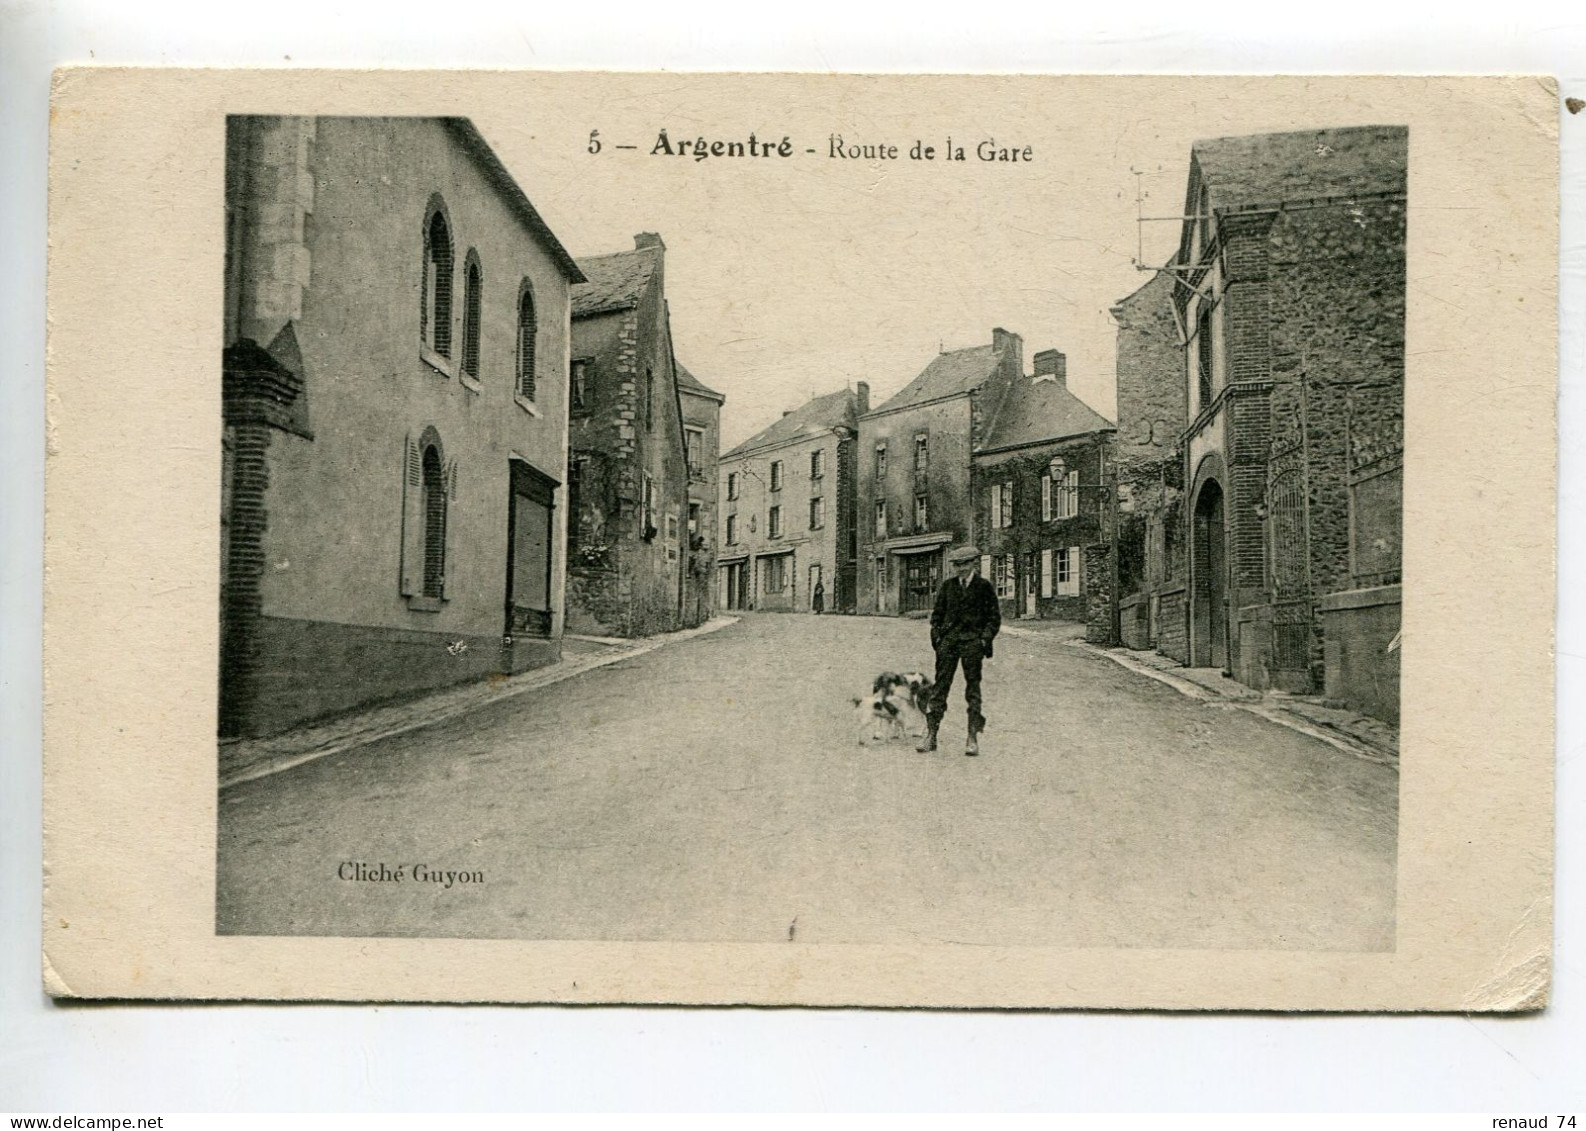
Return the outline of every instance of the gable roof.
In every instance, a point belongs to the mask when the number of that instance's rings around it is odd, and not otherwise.
[[[723,460],[741,455],[753,450],[779,445],[798,439],[818,437],[839,426],[857,429],[857,392],[845,389],[814,398],[799,408],[785,415],[771,425],[733,448],[722,456]]]
[[[995,373],[1001,356],[993,345],[982,345],[942,353],[930,362],[921,373],[899,392],[871,411],[881,412],[905,407],[972,391],[978,388]]]
[[[504,197],[517,216],[544,242],[565,278],[572,283],[580,283],[585,279],[577,264],[536,210],[514,178],[470,119],[463,117],[447,117],[440,120],[482,169],[488,179]]]
[[[991,451],[1111,429],[1116,427],[1072,393],[1061,379],[1035,379],[1022,376],[1010,385],[997,412],[986,441],[978,451]]]
[[[726,399],[724,395],[704,385],[689,371],[680,363],[674,363],[678,387],[682,391],[714,399],[719,403],[723,403]]]
[[[1195,141],[1191,157],[1214,210],[1270,205],[1290,200],[1406,191],[1408,127],[1377,125],[1236,136]],[[1193,199],[1185,214],[1193,214]]]
[[[637,305],[661,261],[662,250],[657,247],[648,247],[601,256],[581,258],[576,262],[587,282],[572,289],[572,314],[574,318],[632,308]]]

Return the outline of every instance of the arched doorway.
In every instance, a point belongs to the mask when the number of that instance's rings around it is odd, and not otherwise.
[[[1228,612],[1226,596],[1226,555],[1223,490],[1217,479],[1206,479],[1200,487],[1194,505],[1192,553],[1192,634],[1190,666],[1227,669],[1228,664]]]

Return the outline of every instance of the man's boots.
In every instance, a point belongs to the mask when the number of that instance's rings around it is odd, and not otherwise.
[[[978,739],[979,729],[972,727],[968,732],[968,738],[965,751],[965,756],[978,756],[979,752],[978,747]]]
[[[917,747],[917,752],[924,753],[933,752],[937,750],[938,730],[938,723],[928,721],[928,727],[927,732]]]

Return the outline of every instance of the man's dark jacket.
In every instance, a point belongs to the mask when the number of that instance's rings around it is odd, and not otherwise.
[[[932,645],[938,651],[948,650],[958,655],[990,655],[993,640],[1000,629],[1000,610],[995,590],[990,582],[977,574],[971,578],[967,586],[956,576],[944,581],[938,592],[930,620]]]

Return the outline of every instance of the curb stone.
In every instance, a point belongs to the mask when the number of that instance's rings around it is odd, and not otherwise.
[[[738,622],[739,618],[718,616],[695,628],[635,641],[624,639],[608,653],[566,659],[495,682],[477,681],[457,687],[446,688],[392,705],[370,709],[362,715],[377,720],[383,713],[391,718],[384,726],[377,721],[366,730],[332,732],[334,725],[344,728],[361,715],[357,711],[333,724],[321,724],[259,739],[237,741],[221,747],[222,760],[233,763],[233,770],[221,773],[217,787],[221,791],[369,744],[431,726],[488,705],[648,653],[668,645],[717,631]],[[416,718],[412,714],[431,701],[435,709]],[[603,643],[602,639],[566,634],[564,638]],[[304,743],[296,749],[290,748],[294,734]],[[249,745],[261,751],[255,758],[248,758]],[[330,732],[317,742],[311,737],[318,731]],[[279,747],[273,756],[263,752]]]
[[[1315,723],[1284,707],[1280,699],[1272,699],[1250,688],[1245,696],[1225,694],[1135,659],[1126,652],[1097,646],[1082,639],[1069,638],[1057,641],[1062,645],[1106,659],[1130,671],[1169,686],[1186,697],[1201,702],[1241,710],[1317,740],[1362,760],[1397,770],[1400,763],[1396,755],[1369,745],[1346,734]],[[1046,633],[1006,626],[1004,631],[1025,639],[1038,639]]]

